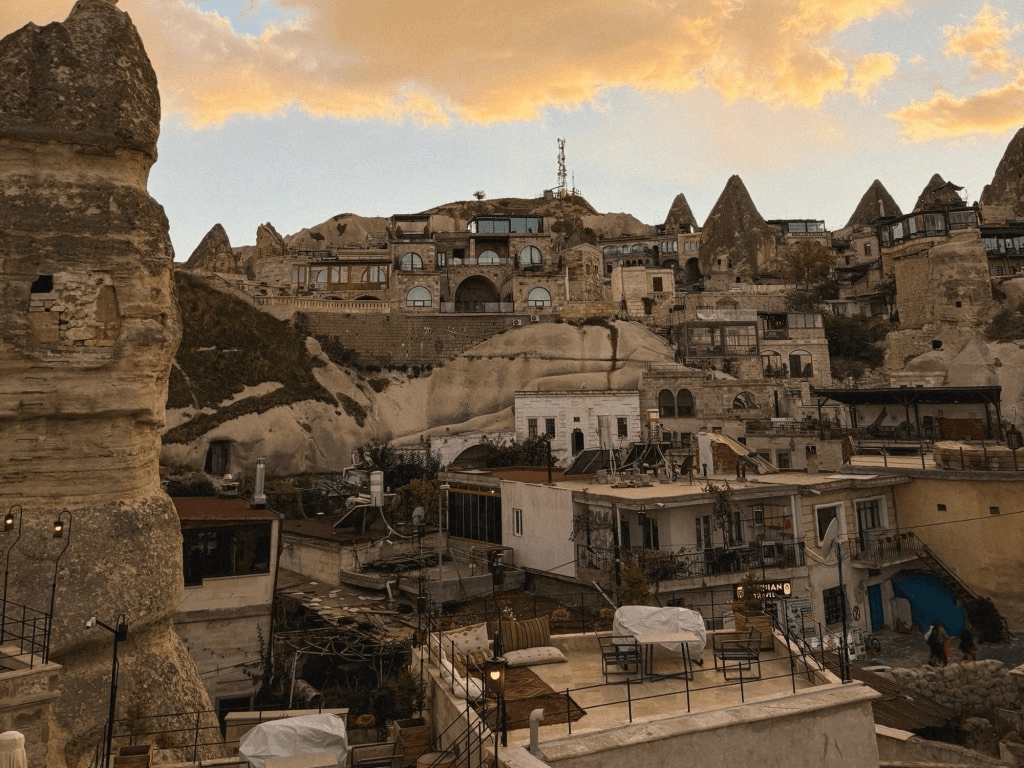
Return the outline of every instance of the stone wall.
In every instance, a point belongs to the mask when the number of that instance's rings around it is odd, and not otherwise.
[[[909,687],[916,692],[940,704],[959,711],[965,715],[989,716],[994,708],[1020,708],[1021,699],[1017,684],[1006,667],[1000,661],[989,659],[980,661],[967,661],[942,667],[894,668],[886,674],[894,680]]]
[[[483,340],[512,328],[513,316],[408,316],[397,314],[369,316],[315,312],[302,313],[306,331],[321,340],[335,338],[346,348],[353,351],[361,365],[396,366],[429,365],[436,366],[459,355]]]

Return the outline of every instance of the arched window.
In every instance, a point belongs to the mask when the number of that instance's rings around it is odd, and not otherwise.
[[[612,256],[619,255],[620,251],[619,247],[610,245],[603,248],[603,255],[608,256]]]
[[[784,378],[788,376],[788,366],[783,362],[783,358],[778,352],[772,351],[765,351],[761,356],[762,373],[765,378]]]
[[[659,415],[662,417],[676,417],[676,409],[675,398],[672,392],[666,389],[659,392],[658,399]]]
[[[813,376],[813,369],[812,358],[809,352],[797,349],[789,354],[789,362],[790,376],[793,378],[808,378]]]
[[[406,306],[411,307],[430,307],[432,304],[432,296],[430,292],[427,288],[420,286],[415,286],[407,293],[406,300]]]
[[[737,394],[734,399],[732,405],[733,409],[760,409],[760,404],[758,399],[752,392],[744,391]]]
[[[540,249],[533,245],[525,247],[519,251],[517,258],[518,265],[523,268],[542,265],[542,255]]]
[[[484,266],[489,265],[496,265],[500,264],[500,259],[497,253],[492,250],[486,250],[478,255],[478,265]]]
[[[679,417],[690,417],[694,416],[694,399],[692,393],[687,389],[681,389],[677,394],[677,408]]]
[[[404,271],[415,270],[419,270],[423,269],[423,262],[421,256],[414,252],[406,252],[401,258],[399,264],[399,268]]]
[[[631,250],[632,253],[643,253],[645,248],[643,244],[637,243],[632,245]]]
[[[528,296],[527,304],[532,307],[544,308],[551,306],[551,295],[547,290],[541,287],[538,287],[531,290]]]

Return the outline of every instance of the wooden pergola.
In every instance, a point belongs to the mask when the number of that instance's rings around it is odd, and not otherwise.
[[[861,389],[845,388],[814,388],[811,394],[816,398],[819,424],[822,419],[822,407],[830,401],[848,406],[850,410],[851,426],[858,428],[856,406],[863,405],[903,406],[907,423],[916,425],[918,435],[922,433],[919,406],[923,404],[944,405],[981,404],[985,410],[986,433],[1001,442],[1004,438],[1000,408],[1001,386],[935,387],[917,386]],[[995,420],[993,425],[993,408]]]

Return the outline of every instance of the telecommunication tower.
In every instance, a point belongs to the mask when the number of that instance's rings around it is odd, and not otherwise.
[[[558,183],[557,188],[559,197],[565,197],[567,194],[567,173],[565,159],[565,141],[562,137],[557,140],[559,149],[558,156]]]

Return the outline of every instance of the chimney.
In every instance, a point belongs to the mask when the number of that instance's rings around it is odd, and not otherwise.
[[[265,470],[265,466],[266,462],[265,458],[257,458],[255,481],[252,504],[257,508],[262,508],[266,506],[266,496],[264,492]]]

